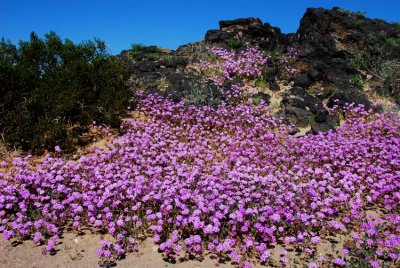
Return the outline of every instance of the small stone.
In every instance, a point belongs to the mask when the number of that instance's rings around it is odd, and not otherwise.
[[[296,77],[295,76],[294,82],[294,86],[296,86],[303,87],[303,88],[307,87],[311,85],[311,82],[307,74],[302,74],[300,75]]]
[[[269,85],[269,89],[273,91],[280,91],[280,87],[276,81],[272,82],[270,82]]]

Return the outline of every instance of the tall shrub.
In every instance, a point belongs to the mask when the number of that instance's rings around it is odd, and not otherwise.
[[[0,131],[8,145],[15,146],[37,153],[41,153],[46,149],[51,149],[58,145],[65,149],[70,149],[83,142],[80,135],[86,131],[89,124],[93,121],[110,125],[114,127],[118,126],[121,117],[124,113],[131,94],[126,84],[128,76],[127,68],[120,62],[108,54],[105,43],[97,39],[76,44],[69,40],[62,41],[54,32],[50,32],[41,39],[35,33],[31,33],[29,41],[20,41],[17,47],[9,41],[2,39],[0,43]]]

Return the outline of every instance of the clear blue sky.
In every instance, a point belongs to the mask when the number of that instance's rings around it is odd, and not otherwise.
[[[300,19],[308,7],[327,7],[339,6],[354,11],[362,10],[366,12],[367,17],[385,19],[389,22],[400,22],[400,0],[277,0],[273,1],[267,0],[177,0],[173,1],[143,0],[138,1],[134,0],[43,0],[22,1],[18,0],[0,0],[0,36],[10,40],[14,43],[21,39],[27,40],[31,31],[37,32],[40,36],[52,30],[62,37],[78,42],[98,37],[106,42],[112,53],[118,53],[123,49],[129,48],[131,43],[142,43],[148,45],[156,45],[173,49],[180,45],[203,39],[205,32],[209,29],[218,28],[218,20],[257,16],[264,22],[269,22],[274,26],[279,26],[284,33],[295,32],[298,28]]]

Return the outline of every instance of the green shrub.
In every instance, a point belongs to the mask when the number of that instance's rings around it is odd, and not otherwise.
[[[255,86],[260,89],[268,89],[268,83],[265,79],[261,78],[257,79],[255,81]]]
[[[181,93],[182,91],[182,97],[185,101],[186,104],[191,104],[199,106],[203,106],[206,105],[214,107],[218,106],[224,98],[223,94],[218,88],[213,85],[209,83],[202,83],[192,78],[188,83],[186,87],[182,88]],[[180,101],[180,98],[176,98],[177,101]]]
[[[144,49],[146,46],[142,44],[138,43],[133,43],[135,44],[131,44],[131,51],[134,52],[138,52]]]
[[[339,8],[338,11],[340,14],[345,15],[349,15],[353,13],[353,12],[347,9],[343,8]]]
[[[364,11],[359,11],[353,12],[353,11],[342,8],[339,8],[338,11],[340,13],[343,15],[353,15],[360,18],[365,18],[366,12]]]
[[[366,12],[364,11],[356,11],[358,12],[354,12],[353,14],[358,17],[361,18],[365,18]]]
[[[385,39],[384,40],[385,44],[390,47],[393,48],[397,46],[397,42],[396,39],[392,38],[387,38]]]
[[[361,22],[359,21],[355,21],[352,23],[353,27],[358,28],[362,27],[361,26]]]
[[[46,150],[52,150],[57,144],[67,151],[71,150],[77,145],[84,143],[81,134],[87,131],[90,124],[94,121],[117,127],[132,95],[126,84],[129,75],[126,66],[107,53],[105,43],[97,39],[76,44],[69,40],[62,41],[54,32],[50,32],[42,39],[32,32],[29,41],[20,41],[18,47],[3,38],[0,43],[0,134],[4,135],[5,140],[9,145],[16,146],[34,153],[42,153]]]
[[[398,103],[400,103],[400,63],[398,59],[393,59],[393,55],[398,47],[399,45],[399,39],[394,37],[390,37],[386,32],[382,31],[369,34],[367,38],[360,43],[357,48],[352,51],[350,59],[353,64],[360,70],[363,71],[372,76],[374,86],[373,86],[380,95],[391,97]],[[358,83],[353,78],[353,83]]]
[[[258,105],[260,104],[262,99],[261,96],[256,96],[252,98],[252,100],[253,104],[257,106]]]
[[[395,60],[391,61],[386,61],[382,63],[378,71],[378,75],[381,80],[381,85],[379,88],[379,93],[385,96],[392,96],[397,103],[400,104],[400,62]]]
[[[241,47],[242,47],[242,42],[240,40],[234,39],[230,39],[226,42],[228,46],[231,49],[237,49]]]
[[[150,61],[154,61],[158,59],[158,58],[157,54],[162,53],[162,49],[160,47],[154,46],[146,46],[142,44],[138,43],[135,43],[131,45],[131,49],[128,51],[128,55],[131,60],[141,60],[145,58]]]
[[[392,37],[388,37],[386,33],[384,32],[380,32],[377,34],[377,38],[381,41],[387,46],[390,48],[393,48],[397,46],[397,41],[396,39]]]
[[[308,116],[309,125],[310,123],[311,125],[316,123],[317,122],[316,119],[316,115],[311,115],[313,116]]]
[[[141,51],[147,46],[142,45],[144,44],[137,43],[133,43],[135,44],[131,44],[131,48],[128,53],[131,59],[135,59],[137,54],[139,54],[137,53]]]
[[[351,82],[355,85],[360,86],[358,87],[363,87],[365,83],[363,79],[359,76],[352,76],[350,79]]]
[[[152,53],[151,54],[147,54],[146,57],[147,60],[150,61],[156,61],[158,59],[157,55],[156,55]]]

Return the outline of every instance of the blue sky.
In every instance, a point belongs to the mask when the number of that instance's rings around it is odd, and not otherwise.
[[[40,36],[52,30],[62,37],[78,42],[98,37],[106,42],[112,53],[118,53],[123,49],[129,48],[131,43],[140,43],[148,45],[156,45],[173,49],[180,45],[203,39],[205,32],[209,29],[218,28],[218,20],[258,16],[262,21],[271,23],[271,25],[280,27],[284,33],[295,32],[299,26],[299,22],[307,7],[327,7],[339,6],[354,11],[365,11],[368,17],[385,19],[389,22],[400,22],[400,0],[291,0],[281,1],[257,0],[253,1],[249,0],[180,0],[172,1],[144,0],[138,1],[116,0],[112,1],[96,0],[39,0],[31,1],[9,0],[0,0],[0,36],[10,40],[14,43],[21,39],[27,40],[31,31],[37,32]]]

